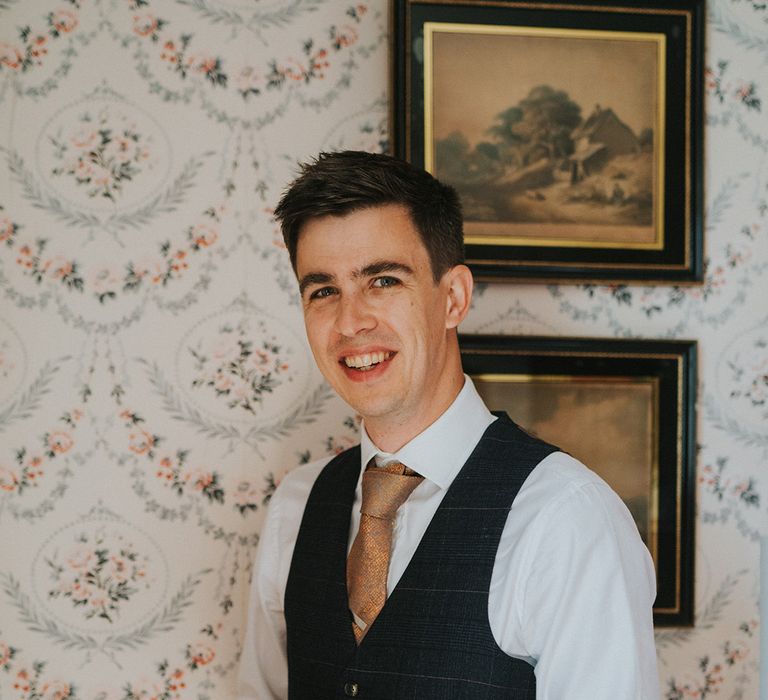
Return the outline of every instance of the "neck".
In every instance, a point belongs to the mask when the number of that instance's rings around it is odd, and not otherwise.
[[[460,367],[457,372],[452,373],[449,380],[444,381],[438,393],[430,396],[427,403],[428,410],[421,410],[418,414],[414,414],[380,417],[365,417],[365,428],[371,440],[377,448],[385,452],[394,453],[423,432],[442,416],[455,400],[464,385],[464,377]]]

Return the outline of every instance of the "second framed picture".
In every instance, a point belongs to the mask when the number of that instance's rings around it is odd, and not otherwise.
[[[458,189],[464,209],[467,258],[477,277],[493,279],[695,282],[702,278],[702,161],[703,0],[655,0],[651,2],[482,2],[398,0],[395,13],[395,104],[394,137],[397,154],[423,167]]]
[[[623,498],[654,561],[657,574],[657,596],[653,614],[657,625],[691,625],[693,621],[693,555],[695,443],[696,345],[695,341],[672,341],[463,335],[460,339],[463,366],[491,411],[506,411],[521,427],[568,452],[599,474]]]

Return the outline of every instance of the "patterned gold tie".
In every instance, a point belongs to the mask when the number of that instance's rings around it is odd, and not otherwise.
[[[347,585],[350,609],[353,615],[353,631],[358,644],[384,605],[387,595],[387,580],[391,550],[393,526],[397,510],[406,500],[423,478],[400,463],[394,462],[382,467],[367,468],[362,477],[362,500],[360,526],[350,551],[347,563]]]

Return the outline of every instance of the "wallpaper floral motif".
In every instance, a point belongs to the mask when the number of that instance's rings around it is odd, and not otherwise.
[[[60,700],[223,699],[233,697],[249,576],[265,507],[281,478],[295,465],[344,449],[356,441],[357,419],[321,380],[305,342],[292,272],[271,211],[299,162],[325,148],[388,148],[388,4],[382,0],[359,3],[332,0],[0,0],[0,329],[0,698]],[[700,346],[696,627],[658,630],[662,698],[755,698],[758,686],[758,538],[767,533],[765,467],[768,451],[768,123],[765,116],[768,9],[747,0],[713,0],[708,7],[706,174],[707,281],[694,287],[480,285],[465,332],[483,332],[696,338]]]

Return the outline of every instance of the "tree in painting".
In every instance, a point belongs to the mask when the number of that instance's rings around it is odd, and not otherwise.
[[[488,133],[505,149],[516,154],[519,164],[524,166],[540,158],[552,160],[560,159],[569,155],[573,149],[571,133],[581,122],[581,109],[565,92],[556,90],[549,86],[537,86],[518,105],[511,107],[497,115],[495,124],[488,129]]]

